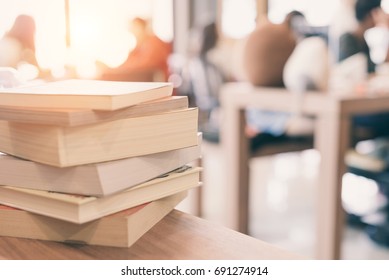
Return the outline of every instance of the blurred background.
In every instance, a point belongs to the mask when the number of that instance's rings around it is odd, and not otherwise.
[[[70,0],[57,1],[39,0],[33,2],[25,0],[6,1],[1,0],[0,36],[4,36],[11,28],[17,16],[23,14],[31,16],[35,22],[35,55],[40,68],[51,78],[60,79],[70,75],[81,78],[98,78],[98,70],[95,62],[100,61],[111,67],[117,67],[125,61],[129,52],[136,47],[136,37],[129,29],[130,21],[136,17],[147,19],[152,31],[163,41],[172,44],[171,54],[178,54],[184,57],[172,56],[170,60],[172,68],[176,67],[195,52],[196,46],[199,42],[199,30],[209,23],[215,23],[218,34],[217,50],[214,59],[231,79],[243,79],[244,75],[236,56],[239,56],[239,48],[243,41],[254,29],[258,18],[265,16],[272,22],[281,23],[289,12],[296,10],[304,14],[308,27],[318,27],[318,31],[327,32],[327,28],[333,26],[332,31],[339,34],[352,27],[355,21],[351,9],[353,0],[330,0],[326,1],[292,0],[245,0],[243,4],[236,0],[202,0],[196,1],[146,0],[141,3],[134,0],[95,1],[89,0],[78,1]],[[389,10],[389,0],[382,0],[382,6],[385,11]],[[380,39],[373,36],[369,39],[373,44]],[[67,73],[68,69],[73,69],[75,73]],[[232,68],[230,62],[235,62]]]
[[[293,48],[309,37],[321,38],[325,43],[325,56],[318,53],[297,63],[301,65],[309,61],[313,67],[331,67],[339,62],[338,57],[342,50],[339,41],[343,34],[357,30],[358,22],[355,16],[355,0],[101,0],[34,0],[0,0],[0,85],[4,87],[26,83],[58,80],[72,78],[135,81],[168,81],[174,84],[174,94],[188,96],[191,104],[200,108],[199,126],[204,136],[203,150],[204,186],[200,212],[197,207],[196,192],[179,208],[220,224],[224,224],[225,218],[223,163],[223,157],[219,141],[219,127],[222,120],[219,101],[219,89],[227,82],[253,82],[247,72],[245,57],[250,36],[257,30],[262,22],[281,25],[292,11],[298,12],[300,17],[287,23],[295,36]],[[249,167],[253,170],[249,185],[253,190],[250,205],[250,235],[309,257],[313,257],[314,238],[313,213],[320,158],[316,150],[307,150],[301,153],[288,153],[252,160]],[[385,192],[374,176],[362,176],[361,172],[348,172],[344,178],[344,203],[347,212],[343,259],[389,259],[389,230],[386,221],[377,236],[367,231],[363,215],[380,212],[386,214],[388,207]],[[376,67],[376,71],[388,75],[389,71],[386,63],[389,38],[387,14],[389,10],[389,0],[382,0],[380,4],[383,12],[381,24],[376,24],[363,33],[369,47],[371,60]],[[358,60],[339,70],[341,79],[332,81],[334,86],[346,88],[357,84],[369,74],[365,69],[357,72]],[[326,90],[330,81],[327,73],[312,79],[314,89]],[[369,163],[364,171],[387,173],[386,162],[375,169],[377,157],[368,157]],[[378,144],[374,142],[361,142],[355,151],[361,156],[369,153]],[[259,130],[249,126],[248,137],[257,136]],[[10,83],[6,71],[14,73],[16,78],[15,83]],[[289,86],[285,80],[279,85],[265,84],[265,86]],[[350,160],[350,171],[358,158]]]

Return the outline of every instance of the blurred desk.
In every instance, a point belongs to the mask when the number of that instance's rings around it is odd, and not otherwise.
[[[302,257],[287,252],[261,241],[226,228],[218,226],[204,220],[179,211],[174,210],[144,235],[130,248],[121,248],[85,245],[73,245],[56,242],[6,237],[0,237],[0,259],[38,259],[42,260],[55,259],[76,260],[85,259],[108,260],[132,259],[145,260],[200,259],[298,259]]]
[[[314,145],[321,155],[320,175],[317,196],[316,256],[320,259],[339,259],[344,219],[341,201],[341,187],[342,177],[346,170],[344,159],[345,152],[350,147],[351,115],[389,111],[389,95],[375,95],[363,96],[334,94],[330,93],[309,92],[301,99],[299,105],[303,113],[315,117]],[[246,83],[232,83],[224,85],[221,92],[221,103],[223,111],[223,124],[221,138],[225,156],[226,168],[225,173],[227,185],[228,199],[226,212],[232,223],[230,227],[244,233],[248,232],[248,212],[249,180],[247,173],[249,158],[248,140],[244,135],[245,121],[245,108],[250,107],[274,111],[292,112],[296,107],[297,97],[285,89],[279,88],[268,88],[254,87]]]

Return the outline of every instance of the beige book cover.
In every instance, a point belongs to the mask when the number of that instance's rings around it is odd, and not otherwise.
[[[185,96],[171,96],[167,97],[141,103],[120,109],[111,111],[87,109],[63,108],[48,108],[8,106],[0,106],[0,119],[15,122],[62,126],[76,126],[96,123],[106,121],[110,121],[125,118],[142,116],[155,114],[167,111],[178,110],[188,108],[188,98]]]
[[[69,80],[59,81],[17,87],[0,89],[0,106],[36,107],[41,108],[84,108],[102,110],[114,110],[126,107],[140,103],[164,97],[171,96],[173,88],[171,83],[149,82],[128,82],[110,81],[92,80],[73,79]]]
[[[194,161],[201,156],[201,133],[198,137],[199,145],[170,151],[141,156],[122,159],[118,160],[61,168],[35,162],[0,153],[0,185],[7,185],[17,187],[66,193],[75,193],[83,195],[100,196],[105,196],[118,192],[149,180]]]
[[[27,211],[2,205],[0,205],[0,236],[24,238],[54,241],[82,244],[98,245],[120,247],[129,247],[133,244],[144,234],[163,218],[187,196],[187,190],[164,198],[121,211],[91,222],[83,224],[76,224],[36,214],[31,213]]]
[[[187,109],[167,112],[154,115],[123,119],[74,127],[65,127],[0,121],[0,151],[9,154],[29,160],[60,167],[73,166],[107,161],[173,150],[198,145],[198,112],[196,108]]]
[[[35,213],[67,221],[79,224],[85,223],[128,208],[133,207],[183,191],[199,186],[199,175],[201,168],[195,167],[184,166],[176,170],[152,180],[129,189],[109,196],[101,197],[84,196],[76,194],[68,194],[37,190],[6,186],[0,186],[0,204],[11,206]]]

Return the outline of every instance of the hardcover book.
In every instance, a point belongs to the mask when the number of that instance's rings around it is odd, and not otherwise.
[[[0,204],[18,208],[35,213],[79,224],[85,223],[117,212],[168,196],[199,186],[199,173],[201,168],[184,166],[176,170],[152,180],[129,189],[118,193],[103,197],[84,196],[75,194],[68,194],[14,187],[6,186],[0,186]]]
[[[169,83],[147,82],[125,82],[111,81],[89,80],[74,79],[68,80],[44,83],[43,84],[22,86],[13,88],[0,89],[0,106],[11,106],[41,108],[75,108],[103,110],[115,110],[137,104],[143,102],[165,97],[172,95],[173,86]]]
[[[36,214],[31,213],[27,211],[3,205],[0,205],[0,236],[24,238],[54,241],[82,244],[98,245],[120,247],[129,247],[171,211],[177,205],[186,197],[187,192],[185,191],[173,195],[109,215],[98,220],[83,224],[76,224]]]
[[[136,117],[161,113],[163,112],[183,109],[188,108],[188,98],[185,96],[172,96],[168,97],[141,103],[136,105],[112,111],[108,111],[87,109],[61,108],[35,108],[8,106],[0,106],[0,119],[15,122],[38,124],[62,126],[76,126],[96,123],[106,121],[110,121],[125,118]]]
[[[154,115],[122,119],[106,122],[73,127],[65,127],[0,121],[0,151],[9,154],[29,160],[60,167],[74,166],[79,165],[113,160],[162,152],[198,145],[198,112],[196,107],[182,110],[166,112]]]
[[[66,193],[96,196],[106,196],[131,187],[149,180],[196,160],[201,156],[200,144],[195,146],[164,152],[112,161],[61,168],[35,162],[0,153],[0,185],[6,185],[25,188],[43,190]],[[201,135],[198,135],[199,143],[201,142]]]

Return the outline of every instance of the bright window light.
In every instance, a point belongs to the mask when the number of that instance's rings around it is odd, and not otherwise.
[[[381,3],[381,5],[383,9],[386,13],[389,13],[389,0],[383,0]]]
[[[221,18],[222,31],[225,36],[233,38],[241,38],[247,35],[255,28],[256,10],[256,0],[245,0],[243,5],[241,0],[223,0],[222,5],[222,20]]]
[[[173,37],[173,0],[145,0],[141,1],[133,0],[85,0],[81,1],[69,0],[71,43],[71,48],[67,50],[65,35],[65,0],[36,0],[32,1],[26,0],[0,0],[0,36],[4,35],[11,27],[15,18],[20,14],[27,14],[32,16],[36,23],[36,54],[39,65],[43,68],[50,69],[57,79],[62,72],[65,66],[69,65],[77,68],[86,76],[92,76],[94,61],[99,60],[113,67],[122,63],[127,58],[128,52],[135,46],[135,39],[129,32],[129,21],[136,16],[152,19],[152,27],[155,33],[164,41],[171,41]]]

